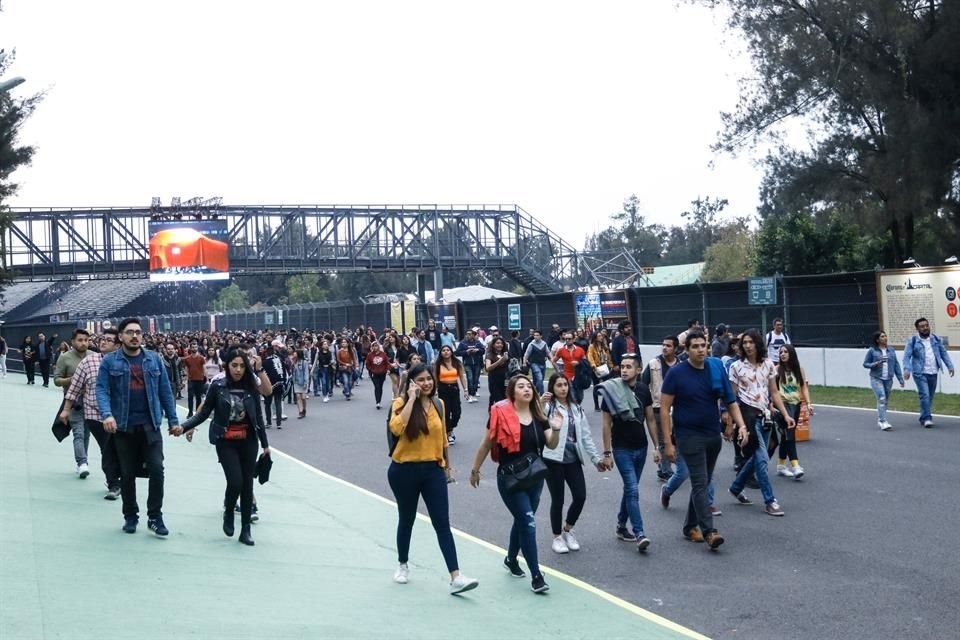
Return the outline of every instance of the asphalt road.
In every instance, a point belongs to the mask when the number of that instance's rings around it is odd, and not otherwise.
[[[807,476],[801,481],[774,477],[774,490],[787,516],[777,519],[763,514],[759,491],[747,491],[755,506],[737,506],[726,490],[733,478],[733,448],[726,444],[718,465],[718,501],[724,515],[716,521],[727,542],[716,555],[682,538],[681,529],[689,488],[681,487],[668,511],[659,507],[659,487],[651,458],[641,479],[641,508],[651,547],[645,555],[613,537],[622,484],[616,470],[602,474],[587,468],[588,499],[576,531],[584,549],[562,556],[550,551],[549,496],[545,488],[537,518],[541,562],[713,638],[841,638],[845,640],[888,638],[935,639],[954,637],[960,625],[960,555],[951,550],[960,527],[960,466],[960,418],[940,418],[935,429],[920,429],[915,415],[891,414],[894,431],[879,432],[873,411],[820,408],[812,421],[812,440],[797,446]],[[386,478],[385,409],[375,410],[372,385],[364,380],[349,403],[338,394],[328,404],[311,398],[306,419],[296,419],[296,408],[288,404],[283,430],[270,430],[271,445],[325,471],[392,499]],[[451,456],[459,481],[450,487],[453,526],[505,548],[511,520],[496,491],[493,462],[487,461],[479,490],[467,482],[471,462],[485,427],[486,394],[481,392],[481,403],[466,405]],[[600,419],[589,407],[594,437],[599,441]],[[269,523],[269,504],[263,504],[263,524]]]

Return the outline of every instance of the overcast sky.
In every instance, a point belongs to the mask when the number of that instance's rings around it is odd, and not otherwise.
[[[705,195],[729,198],[731,214],[754,214],[760,173],[749,157],[716,156],[708,150],[720,125],[719,113],[737,102],[736,79],[748,69],[717,13],[671,0],[599,2],[332,2],[172,0],[154,3],[113,0],[5,0],[0,18],[0,45],[18,50],[13,73],[28,78],[18,94],[48,89],[48,96],[24,129],[23,141],[38,147],[33,166],[14,175],[22,188],[13,206],[149,205],[151,196],[221,196],[230,204],[516,203],[580,248],[586,234],[603,228],[628,194],[637,193],[649,221],[674,224],[691,199]]]

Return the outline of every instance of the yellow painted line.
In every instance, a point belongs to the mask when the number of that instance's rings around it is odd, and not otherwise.
[[[708,637],[685,627],[596,587],[579,579],[557,570],[541,565],[544,573],[562,580],[648,621],[695,640],[710,640]],[[271,451],[323,478],[340,484],[392,507],[397,508],[396,502],[343,479],[323,471],[297,458],[271,447]],[[455,528],[451,528],[452,532],[459,537],[489,550],[505,555],[507,550]],[[418,511],[417,518],[426,523],[430,523],[430,518]]]

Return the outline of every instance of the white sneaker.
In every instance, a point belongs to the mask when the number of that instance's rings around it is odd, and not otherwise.
[[[572,530],[570,531],[564,531],[562,534],[563,540],[566,544],[567,548],[571,551],[579,551],[581,547],[579,543]]]
[[[922,425],[925,428],[931,428],[935,425],[934,424],[932,420],[925,420]]]
[[[409,568],[407,564],[400,564],[397,569],[394,575],[394,582],[401,584],[407,584],[409,580]]]
[[[326,403],[329,401],[329,397],[327,396],[323,396],[323,402]]]
[[[805,474],[804,469],[799,465],[795,465],[792,470],[794,479],[798,479],[802,478]]]
[[[80,479],[86,479],[89,475],[89,469],[88,464],[84,463],[77,466],[77,473]]]
[[[565,554],[569,552],[569,548],[562,535],[554,538],[552,545],[552,550],[556,553],[561,554]]]
[[[778,464],[777,469],[777,475],[788,477],[795,477],[794,471],[790,469],[787,465]]]
[[[892,426],[891,424],[885,421],[880,421],[882,422],[878,422],[878,427],[879,425],[880,430],[885,431],[890,430]]]
[[[454,595],[469,591],[475,588],[479,585],[479,581],[475,579],[467,577],[462,574],[460,574],[450,582],[450,594]]]

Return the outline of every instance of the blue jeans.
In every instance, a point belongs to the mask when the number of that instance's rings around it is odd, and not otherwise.
[[[536,538],[536,529],[535,514],[539,504],[544,482],[542,480],[530,488],[510,493],[505,490],[502,477],[498,469],[498,489],[502,499],[513,517],[513,522],[509,536],[508,557],[516,559],[521,550],[533,577],[540,575]]]
[[[757,438],[759,445],[750,459],[746,461],[730,487],[731,492],[737,494],[741,493],[748,478],[755,472],[765,504],[769,504],[775,501],[772,486],[768,476],[768,464],[767,441],[762,427],[763,421],[762,415],[755,422],[751,436]]]
[[[468,391],[469,395],[475,397],[478,395],[478,391],[480,380],[480,376],[481,366],[479,362],[475,364],[466,364],[464,368],[466,374]]]
[[[665,485],[663,491],[667,496],[671,496],[688,478],[690,474],[686,463],[678,448],[676,451],[676,469],[673,474]],[[711,475],[707,492],[707,498],[710,505],[715,505],[715,483]]]
[[[919,419],[921,423],[928,420],[932,420],[932,406],[938,379],[938,374],[915,374],[914,379],[918,391],[920,404],[920,414]]]
[[[532,375],[534,387],[538,390],[538,394],[544,394],[544,381],[545,365],[541,364],[529,363],[530,370]]]
[[[893,383],[893,379],[883,380],[871,376],[870,381],[871,387],[877,398],[877,406],[878,422],[885,422],[888,400]]]
[[[613,449],[613,457],[623,482],[623,491],[617,521],[618,527],[624,527],[629,517],[635,535],[640,536],[644,535],[644,527],[639,505],[638,483],[646,460],[647,446],[640,449]]]
[[[448,570],[452,572],[459,569],[454,539],[450,528],[448,490],[445,472],[436,462],[415,462],[401,463],[391,462],[388,471],[388,480],[397,502],[399,515],[396,539],[399,563],[407,563],[413,527],[416,519],[418,504],[422,496]]]
[[[354,373],[353,369],[348,371],[340,371],[339,375],[343,391],[343,395],[350,398],[352,386],[354,379]]]

